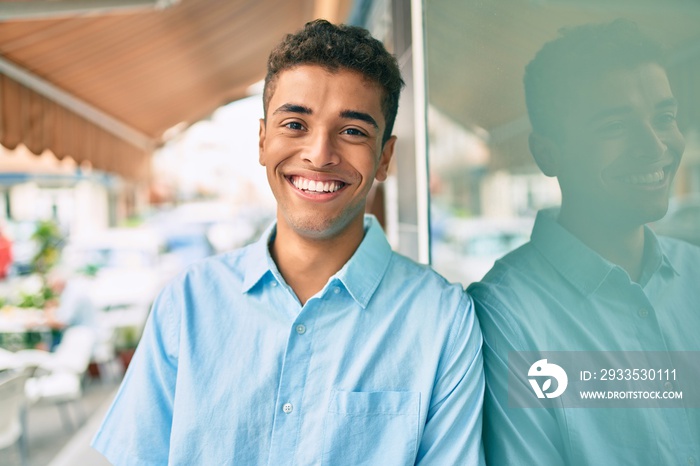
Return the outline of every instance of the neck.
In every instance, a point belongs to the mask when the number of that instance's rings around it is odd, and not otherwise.
[[[636,282],[640,278],[644,252],[644,225],[628,225],[616,218],[606,218],[602,215],[585,215],[579,210],[567,209],[563,203],[558,220],[560,224],[585,244],[604,258],[626,270],[632,280]]]
[[[270,248],[271,254],[282,276],[294,292],[302,305],[325,286],[331,276],[338,272],[351,257],[359,246],[364,236],[363,216],[360,216],[337,235],[327,238],[310,237],[299,233],[290,227],[283,219],[278,217],[277,232],[276,237]]]

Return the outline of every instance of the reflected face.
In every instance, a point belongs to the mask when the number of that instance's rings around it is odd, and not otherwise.
[[[268,180],[278,204],[278,223],[305,237],[316,238],[332,238],[353,225],[362,228],[366,197],[375,178],[381,181],[385,180],[395,141],[393,137],[381,147],[385,123],[381,107],[382,91],[379,86],[366,80],[361,74],[348,70],[328,71],[319,66],[303,65],[282,72],[279,76],[267,110],[267,120],[260,123],[260,162],[266,169]]]
[[[665,71],[657,64],[644,64],[634,68],[613,70],[596,81],[587,81],[578,88],[572,111],[564,120],[564,134],[562,139],[557,174],[562,191],[563,205],[587,216],[636,226],[660,219],[666,213],[671,183],[676,172],[684,149],[684,140],[676,124],[677,104],[673,97]]]

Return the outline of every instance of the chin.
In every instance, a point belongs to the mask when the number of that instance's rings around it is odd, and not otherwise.
[[[315,216],[311,218],[301,218],[291,219],[287,222],[290,227],[294,231],[300,236],[315,239],[328,239],[338,235],[347,227],[347,222],[342,222],[341,219],[325,219]]]
[[[623,215],[623,217],[627,217],[632,225],[645,225],[649,223],[655,222],[663,218],[666,214],[668,210],[668,202],[664,202],[666,203],[654,206],[646,206],[642,209],[631,209],[627,212],[632,212],[632,215]]]

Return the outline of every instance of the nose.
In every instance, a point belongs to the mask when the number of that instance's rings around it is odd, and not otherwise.
[[[338,153],[338,149],[331,134],[324,131],[318,131],[308,137],[308,143],[302,155],[302,159],[310,163],[316,168],[324,168],[336,165],[341,161]]]
[[[634,136],[637,141],[637,150],[634,152],[640,157],[654,159],[661,158],[668,150],[668,145],[666,141],[666,136],[664,131],[657,129],[650,123],[644,123],[639,126],[639,129]]]

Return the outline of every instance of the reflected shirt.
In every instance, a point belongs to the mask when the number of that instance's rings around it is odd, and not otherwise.
[[[191,464],[244,465],[404,465],[408,464],[455,465],[482,464],[481,413],[484,386],[480,331],[470,299],[458,285],[450,285],[433,271],[393,252],[375,218],[365,217],[365,238],[350,260],[303,307],[283,279],[268,252],[269,239],[275,237],[274,225],[258,243],[196,264],[163,290],[154,304],[140,344],[119,391],[92,445],[116,465]]]
[[[700,408],[513,408],[508,405],[508,351],[698,351],[700,346],[700,248],[669,238],[656,237],[646,226],[643,270],[638,284],[632,281],[626,271],[606,260],[585,245],[557,222],[558,209],[539,211],[530,242],[499,260],[482,281],[469,287],[484,334],[484,363],[487,382],[484,411],[484,444],[487,462],[494,465],[647,465],[700,463]]]

